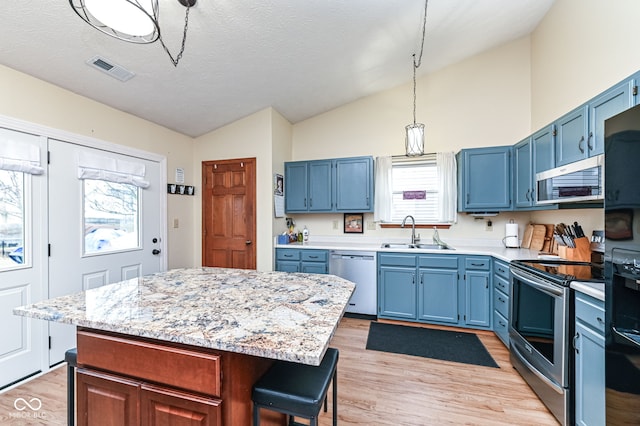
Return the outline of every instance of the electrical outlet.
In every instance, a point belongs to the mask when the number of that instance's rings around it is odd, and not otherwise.
[[[491,220],[487,220],[485,230],[488,231],[493,231],[493,224]]]
[[[367,224],[366,229],[369,230],[373,231],[376,230],[376,223],[373,221],[367,221],[366,224]]]
[[[173,221],[173,228],[179,228],[179,220],[178,218],[174,218]]]
[[[339,229],[339,222],[340,224],[339,220],[334,220],[333,223],[333,229],[335,230]]]

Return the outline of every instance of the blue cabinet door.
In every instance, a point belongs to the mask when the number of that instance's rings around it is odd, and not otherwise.
[[[278,260],[276,263],[276,269],[277,271],[286,272],[300,272],[300,262],[298,261],[292,261]]]
[[[609,118],[633,106],[634,104],[634,95],[635,79],[630,79],[624,81],[601,94],[589,102],[589,133],[587,146],[590,156],[604,153],[604,121]]]
[[[308,211],[307,195],[308,189],[308,175],[307,168],[308,162],[290,162],[285,164],[285,178],[284,183],[285,205],[285,210],[288,212],[304,212]]]
[[[304,273],[327,274],[328,272],[328,267],[327,263],[321,262],[307,262],[303,261],[301,264],[300,271]]]
[[[587,124],[588,126],[588,110],[587,106],[582,106],[561,117],[556,124],[557,128],[556,147],[556,166],[560,166],[584,159],[588,157]]]
[[[408,268],[381,266],[379,269],[379,315],[385,317],[404,319],[416,319],[416,272],[415,268]]]
[[[491,323],[490,274],[488,271],[466,271],[465,287],[465,309],[464,322],[466,325],[478,327],[490,327]]]
[[[421,268],[419,271],[419,310],[418,319],[428,321],[457,324],[459,319],[458,273],[457,269],[453,270],[449,269]]]
[[[309,211],[319,212],[322,211],[331,211],[333,206],[332,193],[332,160],[309,161],[308,168],[309,184],[308,201]]]
[[[604,369],[605,363],[604,336],[594,331],[581,322],[576,321],[576,335],[574,340],[575,350],[575,363],[576,377],[575,382],[576,388],[575,405],[576,424],[586,426],[605,425],[605,373]]]
[[[535,182],[535,174],[555,167],[555,125],[553,124],[538,131],[532,135],[531,140],[532,140],[533,170],[534,184]]]
[[[532,147],[531,138],[528,138],[515,145],[513,149],[514,155],[514,184],[515,188],[514,195],[514,203],[516,208],[526,208],[530,207],[534,204],[534,200],[532,162]]]
[[[462,172],[463,182],[463,211],[496,210],[511,210],[511,146],[504,147],[496,147],[462,150],[463,168]]]
[[[356,212],[368,212],[373,211],[373,161],[372,157],[354,157],[356,158],[337,159],[335,164],[336,166],[336,210],[343,212],[347,211]]]

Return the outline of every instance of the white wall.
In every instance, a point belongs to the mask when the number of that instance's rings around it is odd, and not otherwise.
[[[530,39],[525,37],[426,76],[417,80],[417,121],[426,124],[426,152],[458,151],[462,148],[513,144],[530,133]],[[363,155],[386,156],[404,154],[404,127],[412,121],[412,83],[408,84],[365,98],[294,125],[293,130],[293,160],[300,160]],[[464,215],[459,215],[459,222],[447,230],[440,231],[441,238],[480,238],[501,239],[504,235],[504,224],[511,219],[527,224],[530,213],[503,213],[493,219],[493,231],[486,231],[486,222]],[[342,235],[342,215],[318,215],[294,215],[298,228],[307,225],[312,235]],[[408,238],[407,230],[400,229],[371,231],[365,226],[364,236],[387,238]],[[431,237],[431,230],[422,230],[422,238]],[[366,214],[364,222],[372,222],[372,214]],[[338,229],[334,229],[333,222],[339,220]]]
[[[273,160],[272,140],[277,137],[278,143],[285,151],[288,147],[286,124],[281,116],[271,108],[267,108],[198,138],[194,141],[194,161],[192,165],[196,179],[200,186],[202,181],[201,165],[203,161],[255,157],[256,161],[256,227],[257,238],[256,245],[258,270],[271,270],[273,263]],[[201,248],[202,222],[202,201],[200,197],[196,197],[195,208],[193,212],[193,222],[195,228],[193,246],[196,264],[201,264],[202,252]],[[277,124],[274,137],[274,120]]]
[[[193,175],[190,167],[193,156],[192,139],[163,127],[83,97],[51,84],[0,65],[0,114],[9,117],[56,129],[99,139],[107,142],[131,147],[166,156],[168,180],[172,182],[176,167],[187,166],[185,176],[188,185],[192,182]],[[191,219],[195,197],[168,196],[168,214],[169,222],[168,239],[169,255],[168,262],[169,268],[189,266],[193,264],[192,240],[193,234]],[[172,229],[173,218],[179,218],[180,228]]]

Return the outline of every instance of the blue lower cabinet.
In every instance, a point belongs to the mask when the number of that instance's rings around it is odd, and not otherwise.
[[[286,248],[276,248],[276,271],[289,272],[298,272],[324,274],[328,274],[328,250],[308,249]]]
[[[418,318],[424,321],[448,323],[453,324],[457,324],[459,320],[458,270],[427,268],[429,269],[420,269],[419,300],[420,309]]]
[[[490,257],[467,257],[455,255],[388,253],[378,253],[378,295],[379,305],[378,316],[382,318],[408,320],[429,323],[460,326],[472,328],[491,328],[491,306]],[[479,265],[479,271],[472,271],[465,277],[464,272],[470,258]]]
[[[379,309],[379,316],[398,319],[412,320],[416,320],[416,273],[415,268],[398,267],[388,266],[381,266],[379,269],[378,291]]]
[[[575,301],[575,331],[574,342],[575,376],[575,421],[576,425],[594,426],[605,425],[606,421],[605,414],[605,369],[604,306],[603,302],[584,294],[576,292]]]
[[[510,290],[510,278],[509,263],[500,260],[493,259],[493,330],[500,340],[509,348],[508,322],[509,316]]]

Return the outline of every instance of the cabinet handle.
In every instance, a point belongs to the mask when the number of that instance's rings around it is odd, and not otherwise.
[[[474,266],[481,267],[479,266],[484,266],[484,263],[473,263],[472,261],[471,265]]]
[[[309,206],[311,209],[312,205],[312,198],[309,198]]]
[[[501,297],[498,297],[498,300],[503,303],[506,301]]]
[[[579,350],[576,344],[577,339],[580,337],[579,333],[577,333],[574,335],[573,342],[573,347],[577,355],[578,353],[579,355]]]
[[[593,132],[590,132],[589,135],[588,139],[587,144],[589,150],[593,150],[594,148],[592,144],[593,134]]]
[[[488,278],[486,278],[485,281],[486,285],[485,283],[485,288],[488,289],[489,283]]]
[[[583,153],[585,152],[583,147],[582,144],[584,141],[584,134],[579,141],[578,143],[578,147],[581,153]]]
[[[604,320],[600,317],[597,317],[596,319],[600,324],[604,324]]]
[[[527,191],[525,195],[527,201],[531,201],[529,195],[529,194],[531,190],[532,189],[527,189]]]
[[[285,254],[282,256],[287,257],[293,257],[293,255],[291,254]]]
[[[306,209],[307,205],[307,200],[305,196],[304,201],[304,206]]]
[[[414,273],[413,275],[412,273],[412,284],[416,285],[415,284],[415,278],[416,278]]]

